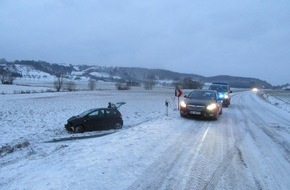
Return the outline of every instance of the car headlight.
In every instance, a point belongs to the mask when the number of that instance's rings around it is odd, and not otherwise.
[[[216,109],[217,108],[217,104],[213,103],[207,106],[207,110],[211,110],[209,111]]]
[[[224,98],[224,94],[219,93],[221,94],[217,95],[220,97],[218,98]]]
[[[229,97],[228,93],[227,95],[226,93],[224,96],[225,99],[228,99]]]
[[[256,87],[252,89],[253,92],[257,92],[258,91],[258,87],[257,89]]]
[[[180,102],[180,107],[186,108],[186,103],[183,101]]]

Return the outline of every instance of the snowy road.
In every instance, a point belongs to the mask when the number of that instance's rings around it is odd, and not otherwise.
[[[175,189],[285,189],[289,189],[290,163],[290,114],[268,103],[254,93],[250,92],[241,92],[233,95],[231,107],[225,109],[218,121],[198,120],[181,118],[177,111],[170,111],[169,117],[163,116],[163,110],[155,110],[160,116],[150,116],[151,120],[142,121],[141,124],[130,126],[119,131],[102,137],[52,143],[35,142],[32,139],[30,149],[24,158],[13,158],[14,153],[3,157],[1,163],[5,163],[0,168],[0,189],[130,189]],[[130,121],[135,122],[129,115],[136,112],[132,110],[123,110]],[[167,95],[162,93],[156,101],[164,100]],[[150,112],[150,107],[144,106],[143,113]],[[133,97],[141,101],[138,92]],[[25,155],[25,149],[18,151]],[[147,93],[147,101],[152,101]],[[156,99],[156,93],[151,97]],[[136,122],[141,121],[137,117]],[[71,96],[70,101],[74,101]],[[41,138],[45,139],[45,135]]]
[[[288,178],[290,174],[290,142],[289,137],[290,119],[289,115],[283,115],[280,110],[268,105],[256,96],[250,93],[240,93],[233,98],[232,106],[224,111],[224,115],[216,122],[206,121],[194,122],[180,118],[176,118],[175,124],[180,127],[189,129],[181,134],[163,153],[159,158],[147,168],[145,174],[137,179],[129,189],[233,189],[289,189],[290,185]]]

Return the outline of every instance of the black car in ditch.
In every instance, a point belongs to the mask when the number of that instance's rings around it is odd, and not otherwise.
[[[123,124],[122,114],[119,112],[117,108],[113,106],[113,107],[109,106],[108,108],[97,108],[88,110],[76,116],[74,116],[68,119],[66,124],[65,127],[68,132],[81,133],[88,131],[104,130],[113,129],[118,129],[122,128]]]
[[[190,93],[190,94],[185,96],[183,101],[181,101],[180,106],[180,114],[182,117],[189,116],[199,116],[205,118],[211,118],[215,120],[217,120],[220,114],[222,114],[222,101],[219,97],[217,91],[211,90],[195,90]]]

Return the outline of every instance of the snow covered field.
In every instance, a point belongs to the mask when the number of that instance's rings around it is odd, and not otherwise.
[[[9,94],[1,95],[0,125],[1,129],[0,148],[0,189],[173,189],[289,189],[290,163],[290,113],[285,109],[277,106],[278,99],[272,100],[270,96],[264,97],[266,101],[252,92],[241,92],[233,94],[232,104],[229,108],[225,108],[221,117],[218,121],[199,120],[180,118],[178,111],[174,110],[174,91],[170,89],[155,89],[151,91],[145,91],[139,87],[128,91],[118,91],[111,89],[99,91],[86,91],[51,93],[19,94]],[[68,118],[88,109],[96,107],[105,107],[109,101],[113,102],[124,101],[128,103],[120,108],[124,121],[124,129],[80,134],[68,134],[63,127]],[[170,102],[169,117],[165,116],[165,107],[164,103],[167,98]]]

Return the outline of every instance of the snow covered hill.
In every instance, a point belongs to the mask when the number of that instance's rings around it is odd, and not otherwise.
[[[172,85],[173,82],[180,82],[185,78],[189,78],[194,81],[198,81],[203,83],[210,82],[224,82],[228,83],[233,87],[250,88],[254,86],[264,88],[271,88],[272,85],[262,80],[254,78],[240,77],[222,75],[218,76],[206,77],[197,74],[181,73],[160,69],[152,69],[133,67],[134,68],[122,67],[109,67],[93,65],[81,65],[53,64],[42,61],[29,61],[25,60],[21,61],[8,62],[4,59],[0,59],[0,74],[12,75],[18,79],[33,80],[39,81],[42,80],[53,80],[55,76],[60,74],[69,80],[85,80],[87,81],[91,78],[98,81],[111,82],[125,82],[135,86],[139,85],[150,78],[153,78],[160,85],[167,86]]]

